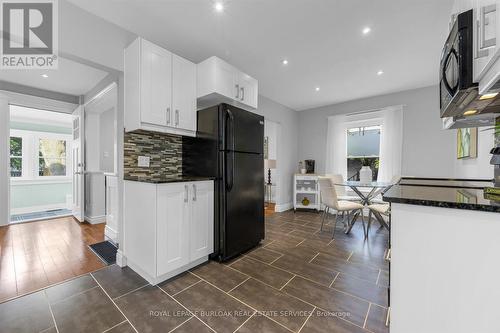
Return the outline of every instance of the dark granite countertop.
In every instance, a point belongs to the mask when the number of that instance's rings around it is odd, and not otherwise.
[[[409,185],[393,185],[383,196],[383,200],[387,202],[415,205],[432,206],[437,207],[473,210],[491,212],[496,212],[500,213],[500,201],[485,199],[483,189],[484,188],[442,186],[438,185],[419,185],[415,184]]]
[[[205,177],[185,176],[175,176],[171,177],[166,177],[159,179],[148,178],[134,177],[125,177],[124,180],[128,181],[132,181],[148,183],[155,184],[178,183],[176,182],[187,182],[202,181],[213,180],[216,178],[214,177]]]

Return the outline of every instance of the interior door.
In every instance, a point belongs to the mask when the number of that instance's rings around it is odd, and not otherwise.
[[[213,206],[214,190],[212,182],[208,183],[195,183],[191,184],[191,199],[192,205],[190,229],[191,238],[190,245],[190,253],[191,261],[193,261],[207,256],[213,252],[213,242],[214,204]]]
[[[72,213],[75,219],[81,222],[84,222],[84,205],[85,197],[84,174],[85,169],[84,160],[84,106],[79,106],[73,113],[73,126],[72,133],[73,137],[72,146],[72,166],[73,180],[72,178],[73,196]]]
[[[189,195],[189,183],[177,183],[157,187],[157,276],[161,275],[183,266],[189,262],[190,253],[189,242],[189,204],[190,200]]]
[[[172,75],[173,79],[172,92],[173,90],[172,99],[173,119],[176,127],[187,130],[196,131],[196,103],[197,99],[196,92],[196,64],[189,61],[176,55],[173,55],[172,62]]]
[[[172,96],[172,54],[166,50],[145,40],[142,40],[141,67],[141,121],[145,123],[162,126],[174,126],[173,122],[174,120],[171,108]]]

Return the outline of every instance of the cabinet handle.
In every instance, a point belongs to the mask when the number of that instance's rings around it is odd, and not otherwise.
[[[188,201],[188,185],[185,185],[185,193],[184,202],[187,203]]]
[[[170,107],[168,107],[166,112],[167,114],[167,125],[171,124],[170,123],[170,117],[171,119],[170,112]]]
[[[242,94],[241,100],[244,101],[245,97],[245,91],[243,86],[241,89],[241,96]]]
[[[239,99],[240,97],[239,98],[240,94],[240,89],[239,84],[237,84],[235,85],[236,89],[236,97],[234,98]]]
[[[176,124],[174,125],[178,126],[179,124],[179,110],[177,109],[175,110],[176,114]]]
[[[193,201],[196,201],[197,199],[197,191],[196,186],[197,185],[193,184]]]

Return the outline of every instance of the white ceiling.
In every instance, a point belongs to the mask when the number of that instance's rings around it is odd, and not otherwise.
[[[46,70],[35,69],[21,70],[0,70],[0,80],[46,90],[78,96],[83,95],[88,92],[108,74],[107,72],[60,57],[59,58],[58,69]],[[47,74],[46,78],[41,75]]]
[[[261,94],[296,110],[301,110],[376,95],[437,84],[440,52],[445,39],[453,0],[224,0],[225,8],[223,13],[216,13],[213,8],[214,0],[69,0],[77,5],[97,15],[195,62],[199,62],[213,55],[221,57],[259,80]],[[366,26],[372,27],[371,33],[364,37],[361,31]],[[285,58],[289,60],[289,65],[285,67],[280,62]],[[378,70],[384,70],[384,75],[377,76]],[[321,88],[319,92],[314,91],[317,86]]]
[[[62,113],[37,109],[14,105],[10,105],[10,120],[13,121],[33,123],[40,124],[44,124],[72,128],[72,120],[73,118],[71,114]]]

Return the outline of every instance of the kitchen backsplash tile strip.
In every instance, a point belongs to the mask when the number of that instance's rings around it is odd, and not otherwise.
[[[126,132],[124,136],[124,178],[131,180],[159,180],[171,177],[178,177],[182,175],[182,137],[168,134],[139,130],[132,132]],[[138,167],[138,156],[143,156],[150,157],[150,167]]]

